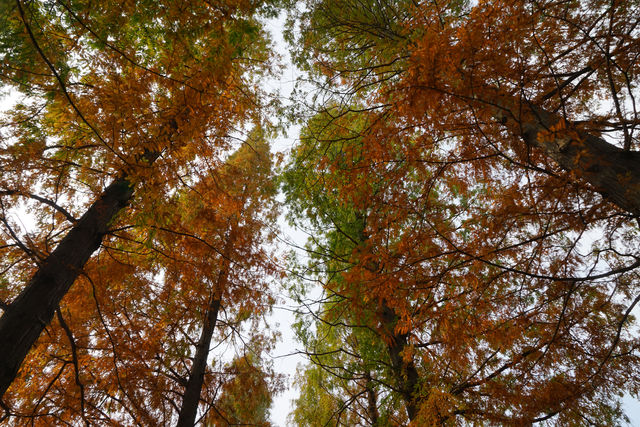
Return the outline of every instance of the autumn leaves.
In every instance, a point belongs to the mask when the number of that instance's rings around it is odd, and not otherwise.
[[[270,74],[267,46],[255,15],[258,3],[183,4],[178,2],[58,2],[18,2],[3,5],[3,82],[23,95],[2,125],[7,137],[2,148],[3,228],[3,314],[0,324],[0,340],[5,351],[2,362],[3,419],[47,425],[63,423],[168,425],[184,418],[187,425],[210,418],[222,383],[251,380],[261,384],[263,397],[242,406],[260,405],[261,414],[234,412],[238,407],[219,404],[214,419],[266,421],[268,404],[278,381],[261,355],[273,342],[269,331],[244,332],[248,317],[255,325],[274,301],[265,279],[274,272],[273,258],[263,245],[272,237],[265,226],[273,220],[271,156],[261,128],[262,100],[256,83],[260,75]],[[49,203],[26,205],[35,215],[35,232],[29,235],[13,220],[21,195],[38,189]],[[218,364],[220,375],[212,374],[208,345],[215,333],[219,344],[236,342],[245,355],[232,362],[228,354]],[[26,238],[38,245],[38,258],[23,242]],[[67,211],[79,219],[70,223],[58,213]],[[228,393],[238,393],[228,384]]]
[[[535,422],[613,425],[623,419],[618,395],[638,389],[638,338],[632,313],[638,301],[637,271],[639,166],[637,152],[638,6],[635,2],[469,1],[429,2],[363,0],[311,1],[295,6],[278,2],[66,2],[25,2],[5,3],[0,33],[3,83],[23,96],[4,118],[1,152],[2,268],[0,343],[10,350],[2,362],[4,417],[13,423],[58,424],[267,424],[270,399],[283,385],[262,353],[272,347],[274,336],[261,319],[274,303],[272,278],[283,276],[284,267],[272,251],[275,197],[280,182],[291,220],[309,228],[308,261],[287,263],[289,292],[301,302],[297,332],[311,363],[301,368],[296,381],[301,391],[290,420],[300,425],[448,425],[470,423],[525,425]],[[275,66],[260,21],[287,5],[294,60],[315,86],[292,106],[303,127],[300,138],[277,179],[269,151],[271,102],[259,82]],[[14,215],[23,206],[35,215],[35,227],[27,233]],[[220,344],[240,350],[235,358],[210,350]]]
[[[300,61],[315,77],[318,91],[330,100],[313,107],[321,112],[308,122],[288,172],[293,214],[310,216],[312,261],[308,265],[311,277],[324,284],[325,295],[312,315],[316,336],[300,331],[312,363],[299,377],[302,390],[294,420],[307,426],[318,406],[309,397],[322,394],[324,424],[398,425],[411,421],[417,426],[466,423],[528,424],[533,422],[614,424],[622,417],[615,393],[637,389],[638,336],[633,332],[631,312],[637,304],[637,213],[634,207],[638,187],[636,142],[626,143],[636,130],[633,82],[637,80],[637,65],[619,52],[638,52],[637,18],[627,15],[638,4],[594,2],[372,2],[342,3],[339,13],[330,2],[308,2],[305,10],[298,13]]]

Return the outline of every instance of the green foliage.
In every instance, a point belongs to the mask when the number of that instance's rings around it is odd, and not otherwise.
[[[365,115],[357,114],[336,118],[327,112],[314,116],[302,130],[300,141],[281,179],[287,202],[290,207],[289,220],[294,225],[308,219],[312,237],[306,245],[311,260],[306,267],[297,266],[298,271],[305,272],[323,285],[323,296],[315,313],[300,313],[294,328],[310,359],[310,364],[299,369],[296,383],[302,392],[289,419],[301,426],[344,425],[362,424],[363,419],[380,426],[401,424],[404,416],[400,401],[384,386],[394,382],[390,371],[386,346],[374,328],[378,321],[378,307],[374,305],[366,309],[354,302],[361,291],[356,284],[345,279],[345,274],[358,263],[357,253],[366,243],[366,222],[370,211],[366,199],[384,188],[384,180],[371,180],[358,189],[350,185],[350,173],[362,174],[368,170],[362,151],[364,149],[361,132],[369,126]],[[303,281],[291,286],[290,290],[301,302],[309,297]]]

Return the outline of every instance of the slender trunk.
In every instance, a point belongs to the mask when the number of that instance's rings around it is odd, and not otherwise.
[[[379,416],[377,406],[377,398],[372,379],[370,372],[367,371],[365,374],[365,386],[367,393],[367,410],[369,418],[371,422],[372,427],[378,427],[378,420]]]
[[[229,256],[234,239],[234,235],[233,230],[228,238],[223,251],[221,268],[218,274],[217,280],[212,290],[210,301],[201,333],[196,349],[187,384],[184,392],[183,399],[176,427],[194,427],[200,396],[206,369],[206,364],[209,352],[212,337],[216,323],[221,300],[219,296],[227,284],[229,275],[230,263]]]
[[[574,173],[589,183],[605,198],[636,217],[640,217],[640,152],[626,151],[609,143],[602,138],[592,134],[574,129],[571,123],[566,124],[567,129],[562,129],[557,132],[551,131],[552,127],[558,128],[563,125],[560,117],[535,106],[524,106],[518,101],[498,97],[494,104],[501,108],[496,114],[497,118],[522,137],[527,145],[539,147],[552,159],[563,168]]]
[[[419,374],[412,360],[405,362],[402,354],[408,345],[408,334],[396,334],[395,329],[399,318],[395,311],[387,305],[386,301],[382,301],[381,305],[380,314],[382,322],[382,330],[380,333],[386,345],[391,362],[392,374],[405,404],[408,416],[411,421],[414,420],[417,414],[417,407],[415,395],[419,379]],[[360,236],[363,243],[370,239],[365,231],[366,227],[366,216],[357,211],[357,216],[363,223]],[[370,272],[378,274],[379,270],[378,264],[372,260],[366,267]]]
[[[393,376],[404,401],[409,419],[413,422],[418,412],[416,397],[417,388],[419,380],[419,374],[414,364],[413,360],[405,361],[402,353],[408,346],[408,334],[396,334],[395,327],[398,321],[398,317],[395,312],[383,302],[382,313],[382,318],[388,335],[386,340],[387,350],[390,357]]]
[[[133,196],[133,190],[126,177],[118,178],[106,188],[100,197],[79,220],[51,254],[46,258],[23,291],[9,306],[0,319],[0,348],[4,351],[0,360],[0,399],[16,376],[22,362],[42,331],[51,321],[56,309],[92,254],[100,247],[102,240],[115,216],[126,206]]]
[[[206,365],[213,333],[217,320],[218,313],[220,306],[220,299],[212,297],[210,303],[206,316],[205,321],[197,346],[196,351],[185,390],[177,424],[177,427],[190,427],[194,426],[203,382],[206,369]]]

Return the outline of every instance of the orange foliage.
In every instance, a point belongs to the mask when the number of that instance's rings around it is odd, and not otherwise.
[[[168,1],[126,2],[18,2],[2,6],[2,77],[24,97],[2,120],[3,144],[0,151],[3,235],[1,240],[3,285],[0,294],[6,311],[65,236],[77,229],[78,219],[110,183],[123,181],[135,194],[126,208],[115,211],[100,250],[78,271],[79,277],[60,302],[54,320],[39,319],[47,327],[29,353],[16,379],[3,398],[4,419],[17,424],[167,425],[175,422],[199,330],[211,296],[222,299],[223,311],[215,339],[232,345],[249,317],[255,329],[274,301],[266,286],[267,278],[277,274],[274,257],[265,247],[273,236],[266,227],[276,219],[272,203],[271,156],[260,127],[264,111],[257,78],[271,73],[268,46],[256,16],[267,2],[231,1],[213,4]],[[206,373],[201,413],[213,406],[219,379],[211,370]],[[28,200],[27,210],[35,215],[35,231],[26,235],[14,213]],[[262,343],[257,354],[271,346],[270,332],[251,334]],[[232,134],[246,140],[234,154]],[[242,137],[242,130],[255,126],[250,137]],[[218,280],[225,270],[226,282]]]
[[[365,327],[376,329],[388,347],[395,335],[408,334],[409,349],[402,352],[421,376],[406,406],[417,405],[423,422],[489,422],[520,425],[537,421],[610,423],[621,417],[616,398],[628,387],[637,393],[638,342],[629,314],[639,301],[636,287],[638,234],[635,222],[640,180],[636,138],[637,124],[632,88],[639,70],[625,58],[638,52],[637,20],[629,2],[496,1],[382,2],[381,9],[340,14],[327,2],[315,2],[300,14],[301,35],[317,53],[299,56],[313,65],[316,60],[342,79],[313,75],[329,102],[313,106],[322,113],[311,119],[298,156],[305,159],[315,191],[336,197],[322,215],[311,209],[318,232],[327,237],[313,241],[313,252],[328,265],[317,263],[327,294],[340,296]],[[337,206],[357,212],[365,230],[362,235],[347,232],[359,222],[337,214]],[[393,329],[380,327],[382,307],[390,308],[399,318]],[[349,241],[336,255],[336,234]],[[402,375],[395,374],[394,391],[402,393]],[[400,22],[378,19],[384,14],[399,17]],[[351,46],[347,53],[334,48],[342,43]]]

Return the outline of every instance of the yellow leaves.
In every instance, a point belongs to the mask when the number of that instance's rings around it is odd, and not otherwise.
[[[226,28],[239,10],[250,12],[259,5],[255,2],[215,2],[224,13],[213,12],[210,4],[175,2],[137,2],[138,11],[130,1],[94,3],[91,10],[82,10],[83,1],[46,7],[51,15],[38,20],[53,37],[46,41],[46,52],[55,70],[31,67],[28,61],[14,61],[13,68],[27,67],[31,73],[16,83],[32,89],[31,97],[46,91],[46,99],[7,128],[23,145],[10,143],[2,153],[8,183],[19,180],[47,191],[73,206],[75,191],[91,191],[123,173],[139,190],[129,209],[110,225],[114,228],[95,259],[84,267],[82,275],[63,301],[63,309],[78,344],[80,379],[86,382],[86,410],[103,423],[112,415],[149,424],[171,424],[171,419],[151,420],[147,410],[168,414],[163,393],[174,393],[181,387],[176,381],[189,357],[211,289],[225,295],[224,307],[234,328],[254,314],[268,309],[274,298],[267,292],[266,275],[276,269],[261,246],[265,218],[271,215],[269,198],[272,194],[268,147],[260,147],[266,159],[255,162],[248,153],[232,173],[222,167],[212,179],[202,178],[218,166],[228,148],[226,136],[262,114],[257,92],[245,82],[244,67],[235,63]],[[13,403],[34,414],[51,412],[58,422],[78,423],[81,416],[69,346],[60,326],[54,323],[26,364],[25,373],[39,373],[18,385]],[[57,219],[42,221],[47,244],[56,244],[66,231]],[[6,250],[1,255],[18,270],[11,278],[30,273],[24,262],[14,263]],[[45,256],[49,248],[40,239],[26,244]],[[266,47],[262,41],[240,37],[234,48],[241,49],[252,40]],[[24,3],[36,15],[44,9],[38,2]],[[65,33],[72,42],[59,44],[69,50],[53,51]],[[258,60],[251,68],[259,73],[265,68]],[[93,412],[96,407],[110,408],[111,414]],[[52,77],[54,71],[65,72],[60,82]],[[152,166],[152,155],[162,155]],[[180,199],[170,207],[167,199]],[[54,22],[64,16],[64,26]],[[62,366],[58,379],[53,371]],[[182,191],[190,194],[184,197],[175,196]]]
[[[603,52],[578,33],[587,28],[608,40],[617,37],[601,33],[612,5],[597,1],[589,3],[598,13],[586,13],[580,2],[527,2],[495,0],[468,4],[423,2],[409,9],[405,33],[411,41],[406,69],[395,79],[370,86],[365,83],[373,68],[363,67],[361,83],[348,78],[330,81],[350,95],[343,109],[335,98],[321,107],[332,113],[325,120],[309,119],[297,157],[314,160],[295,164],[309,168],[301,195],[328,203],[307,208],[319,225],[314,231],[327,238],[313,247],[322,262],[323,284],[351,306],[344,318],[355,318],[374,330],[384,344],[394,345],[394,336],[408,334],[420,344],[408,358],[431,362],[421,367],[425,386],[422,426],[455,421],[456,399],[446,392],[457,388],[469,422],[525,423],[542,414],[536,391],[559,380],[551,372],[565,370],[587,374],[594,353],[585,354],[603,344],[594,313],[601,310],[580,282],[575,288],[553,277],[570,277],[601,266],[600,254],[582,256],[583,235],[602,226],[615,228],[604,213],[588,206],[599,197],[560,169],[540,146],[548,143],[557,151],[583,142],[571,121],[589,119],[595,112],[588,110],[608,91],[607,82],[589,71],[604,63],[591,60]],[[333,72],[342,68],[346,53],[327,53],[326,44],[311,39],[310,61]],[[353,109],[376,102],[383,106],[380,114],[359,113],[364,126],[357,126]],[[396,322],[383,322],[380,306],[388,306],[401,318]],[[345,211],[360,214],[366,224],[357,229]],[[618,280],[589,284],[595,288],[618,288]],[[370,65],[388,58],[372,49]],[[589,335],[589,344],[575,344],[575,337]],[[576,407],[590,406],[588,395]],[[561,391],[549,385],[555,400]],[[403,45],[398,42],[394,53],[403,53]],[[609,247],[621,247],[612,238]],[[589,128],[608,128],[605,123]],[[610,64],[612,55],[601,59]],[[626,44],[623,35],[616,42]]]
[[[458,402],[456,397],[438,388],[432,388],[422,392],[426,395],[426,398],[420,400],[420,404],[417,417],[409,424],[416,427],[421,426],[429,426],[438,427],[444,425],[456,425],[454,413],[458,408]]]

